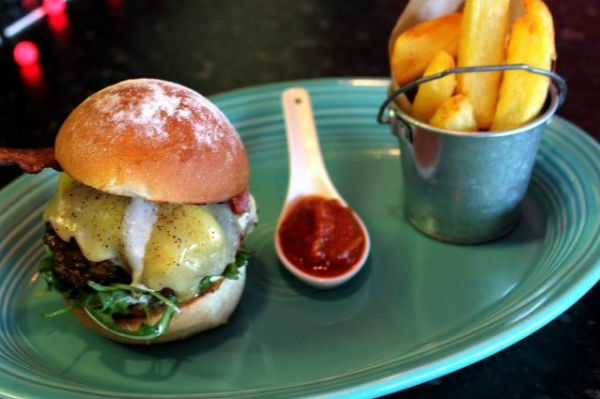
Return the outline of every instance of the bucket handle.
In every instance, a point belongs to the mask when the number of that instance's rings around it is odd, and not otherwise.
[[[425,83],[445,77],[452,74],[462,74],[474,72],[489,72],[513,70],[523,70],[532,73],[549,77],[558,88],[558,94],[557,109],[563,104],[567,91],[567,85],[565,79],[553,72],[548,70],[532,67],[526,64],[508,64],[502,65],[479,66],[458,68],[448,70],[432,75],[427,76],[415,81],[409,83],[392,92],[380,107],[377,117],[377,121],[381,124],[390,124],[391,117],[384,118],[384,114],[389,114],[389,109],[390,105],[398,96],[415,88]]]

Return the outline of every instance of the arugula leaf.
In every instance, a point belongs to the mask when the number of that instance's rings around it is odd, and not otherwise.
[[[243,267],[248,265],[251,254],[250,252],[243,249],[239,249],[237,253],[234,261],[226,266],[223,272],[220,276],[205,276],[201,281],[199,287],[199,294],[201,295],[209,291],[217,281],[221,278],[225,278],[235,280],[239,279],[239,268]]]
[[[37,294],[37,296],[42,296],[44,293],[53,291],[62,292],[70,291],[68,289],[60,279],[54,272],[55,262],[55,258],[53,253],[48,246],[45,246],[47,256],[40,261],[38,270],[40,275],[46,283],[46,290]],[[75,306],[76,305],[72,304],[56,311],[44,314],[43,317],[50,318],[58,316],[72,311]]]
[[[212,288],[216,281],[216,280],[213,279],[213,276],[206,276],[201,280],[200,284],[199,293],[201,295],[207,292]]]
[[[114,284],[110,286],[105,286],[91,281],[87,284],[95,290],[95,294],[88,295],[83,305],[84,310],[90,318],[103,328],[119,336],[135,340],[149,340],[160,337],[168,332],[174,314],[183,312],[178,306],[179,300],[174,296],[168,299],[158,292],[148,289],[122,284]],[[118,314],[130,314],[132,307],[140,307],[149,316],[151,312],[150,305],[153,297],[164,305],[165,309],[160,319],[154,324],[144,323],[135,331],[123,330],[116,324],[113,315]]]
[[[244,266],[247,266],[252,255],[253,254],[249,251],[241,248],[237,251],[236,255],[235,262],[238,268],[240,268]]]
[[[77,307],[73,302],[72,304],[68,306],[53,312],[44,314],[43,317],[46,318],[52,318],[70,312]]]
[[[247,265],[251,256],[251,253],[245,250],[241,249],[236,253],[235,261],[227,265],[222,274],[226,278],[230,279],[237,280],[239,276],[239,269]]]
[[[115,284],[107,286],[92,282],[87,283],[95,292],[89,293],[81,291],[76,292],[68,288],[54,272],[55,260],[53,253],[46,247],[48,255],[40,261],[39,272],[46,282],[46,291],[67,292],[72,299],[69,306],[44,315],[47,318],[55,317],[69,312],[78,307],[82,307],[89,317],[102,327],[120,336],[140,340],[150,340],[161,336],[168,332],[172,318],[175,313],[182,312],[177,305],[178,301],[175,297],[168,299],[161,294],[155,291],[123,284]],[[132,308],[137,307],[149,315],[152,306],[157,303],[165,305],[165,310],[158,322],[153,325],[145,323],[135,332],[121,330],[115,323],[112,315],[119,314],[125,315],[132,313]]]
[[[47,284],[46,291],[51,291],[55,290],[59,292],[62,292],[66,290],[65,286],[54,272],[55,263],[55,259],[54,255],[46,245],[47,256],[40,261],[39,266],[39,272],[42,277]]]
[[[223,272],[222,276],[228,279],[237,280],[239,276],[239,272],[237,267],[236,267],[235,263],[231,263],[226,266],[226,267]]]
[[[88,285],[94,292],[88,292],[69,289],[54,272],[55,258],[51,251],[47,248],[48,256],[40,262],[39,272],[46,282],[48,291],[66,292],[71,299],[71,304],[65,308],[45,315],[45,317],[54,317],[68,312],[78,307],[83,308],[90,318],[103,328],[119,336],[135,340],[149,340],[157,338],[167,333],[175,313],[181,313],[178,297],[174,296],[167,298],[158,291],[124,284],[114,284],[107,286],[90,281]],[[115,322],[114,315],[127,315],[139,311],[145,312],[148,318],[156,305],[163,305],[165,309],[160,319],[154,325],[147,322],[143,323],[137,331],[122,330]],[[251,253],[241,249],[236,254],[235,261],[227,265],[221,276],[206,276],[200,281],[199,293],[203,294],[209,290],[219,278],[239,279],[239,268],[247,266]]]
[[[159,320],[153,325],[144,322],[136,331],[123,330],[116,325],[111,314],[107,314],[96,308],[88,306],[84,306],[84,310],[90,318],[103,328],[118,336],[134,340],[151,340],[165,335],[169,330],[172,319],[176,311],[175,308],[167,307]]]
[[[97,292],[97,297],[101,306],[101,310],[106,313],[113,314],[126,314],[130,313],[130,308],[135,305],[139,304],[139,298],[134,297],[125,291],[116,291],[114,292]],[[147,306],[149,300],[144,300],[143,304]]]
[[[128,291],[133,298],[135,298],[135,304],[143,306],[149,304],[148,296],[154,297],[161,303],[172,309],[177,313],[181,313],[181,311],[175,302],[179,303],[179,300],[174,296],[168,299],[158,292],[150,289],[123,284],[113,284],[109,286],[106,286],[90,281],[89,280],[88,285],[99,293],[116,293]]]

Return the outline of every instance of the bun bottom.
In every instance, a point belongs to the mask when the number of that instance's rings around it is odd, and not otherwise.
[[[184,339],[203,331],[211,329],[226,323],[237,306],[244,288],[246,276],[246,266],[239,269],[238,280],[233,280],[225,278],[219,280],[211,290],[200,296],[184,303],[180,307],[183,313],[174,315],[170,328],[167,334],[159,338],[151,340],[135,340],[119,336],[103,328],[91,319],[84,310],[77,308],[72,312],[81,323],[94,332],[115,341],[128,344],[147,345]],[[117,325],[122,329],[135,332],[146,319],[145,316],[120,320]],[[155,323],[161,317],[162,312],[151,315],[151,322]]]

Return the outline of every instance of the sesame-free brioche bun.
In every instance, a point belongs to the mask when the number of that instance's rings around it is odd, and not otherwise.
[[[148,341],[135,340],[119,336],[103,328],[91,319],[83,309],[75,308],[72,312],[79,321],[89,329],[105,337],[118,342],[130,344],[152,344],[180,340],[191,336],[203,331],[211,329],[226,323],[238,304],[244,287],[246,275],[246,267],[238,268],[239,274],[236,280],[225,278],[220,280],[207,292],[198,297],[184,303],[180,307],[183,313],[174,315],[168,333],[160,338]],[[119,320],[118,326],[122,329],[136,331],[142,323],[146,321],[146,317],[136,317],[134,318],[126,318]],[[155,323],[162,316],[162,312],[154,314],[151,318],[151,324]]]
[[[108,87],[92,95],[72,111],[61,127],[55,143],[55,156],[63,170],[80,182],[107,193],[137,197],[159,202],[203,204],[225,201],[241,193],[249,186],[249,163],[245,149],[236,130],[222,112],[206,98],[192,90],[174,83],[155,79],[135,79],[124,81]]]

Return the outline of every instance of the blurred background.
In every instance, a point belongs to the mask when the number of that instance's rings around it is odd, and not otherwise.
[[[112,83],[132,77],[152,77],[175,81],[207,95],[248,86],[284,80],[345,76],[388,76],[387,38],[406,1],[396,0],[300,0],[69,0],[0,0],[0,146],[19,147],[50,147],[61,123],[73,108],[90,94]],[[600,398],[600,328],[599,324],[600,290],[598,286],[568,312],[532,336],[491,358],[445,377],[395,395],[408,398],[435,397],[555,397]],[[600,115],[597,111],[600,87],[600,2],[585,0],[547,1],[555,18],[559,59],[556,70],[569,82],[569,94],[560,114],[585,130],[596,139],[600,139]],[[4,186],[21,173],[15,168],[1,168],[0,187]]]

